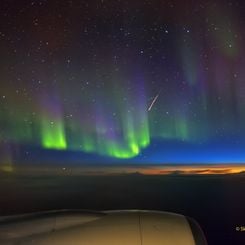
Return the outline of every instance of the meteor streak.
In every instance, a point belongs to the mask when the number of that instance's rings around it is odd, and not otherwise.
[[[149,105],[148,111],[152,111],[151,110],[153,106],[157,100],[160,94],[160,93],[156,95],[153,100],[150,106]]]

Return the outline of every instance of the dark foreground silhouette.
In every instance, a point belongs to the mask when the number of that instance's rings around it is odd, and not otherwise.
[[[27,176],[8,175],[3,174],[0,181],[0,215],[8,215],[46,210],[63,209],[113,210],[116,209],[139,209],[168,211],[178,213],[192,217],[197,220],[203,229],[209,244],[213,245],[222,244],[245,244],[245,231],[236,231],[236,227],[245,226],[245,198],[244,194],[245,178],[245,174],[227,175],[199,175],[185,176],[181,175],[155,176],[148,176],[136,174],[101,176]]]

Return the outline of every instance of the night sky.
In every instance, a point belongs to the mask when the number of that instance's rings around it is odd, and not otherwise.
[[[63,160],[68,163],[77,162],[168,163],[245,163],[245,52],[243,44],[245,40],[245,2],[241,0],[219,1],[193,0],[171,1],[143,0],[138,1],[122,0],[61,1],[55,0],[1,0],[0,15],[0,162],[5,166],[20,162],[55,162]]]

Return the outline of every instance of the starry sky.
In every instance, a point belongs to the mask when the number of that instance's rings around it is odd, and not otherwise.
[[[188,0],[177,1],[137,0],[94,0],[90,1],[76,0],[32,0],[1,0],[0,13],[0,163],[5,166],[20,162],[47,162],[52,163],[62,161],[69,163],[98,162],[142,163],[245,163],[245,52],[243,44],[245,40],[245,2],[237,0],[226,1]]]

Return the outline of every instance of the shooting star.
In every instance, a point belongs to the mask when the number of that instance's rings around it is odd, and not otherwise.
[[[151,110],[158,98],[160,94],[160,93],[156,95],[153,100],[151,104],[148,109],[148,111],[152,111]]]

